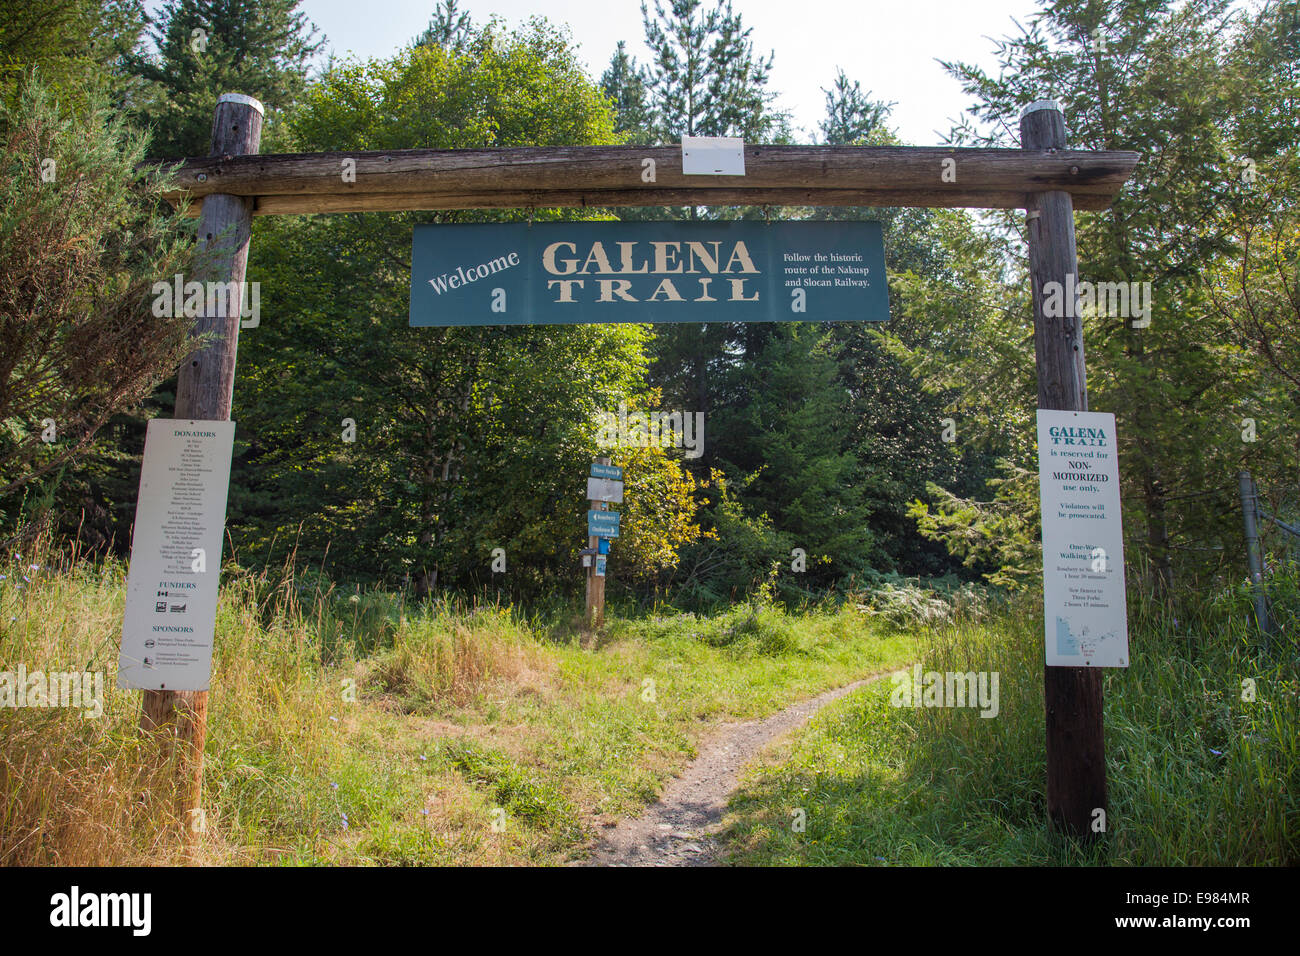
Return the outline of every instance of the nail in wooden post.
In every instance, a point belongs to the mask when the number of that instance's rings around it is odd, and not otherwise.
[[[1088,409],[1082,332],[1077,303],[1067,301],[1061,317],[1045,315],[1045,286],[1057,282],[1065,290],[1077,286],[1077,254],[1071,193],[1064,191],[1046,191],[1029,195],[1027,227],[1035,332],[1035,350],[1039,408],[1084,411]],[[1093,811],[1107,807],[1101,669],[1045,666],[1047,806],[1050,823],[1063,832],[1086,841],[1099,835],[1092,831]],[[1060,151],[1067,145],[1064,117],[1055,101],[1040,101],[1026,108],[1020,119],[1022,149]]]
[[[243,296],[206,297],[225,302],[224,313],[200,315],[195,321],[196,334],[212,333],[212,341],[186,359],[179,370],[174,419],[226,420],[230,418]],[[187,836],[192,837],[197,827],[194,816],[199,813],[208,698],[208,691],[144,691],[140,728],[155,734],[170,747],[174,740],[178,759],[178,806],[184,816]],[[198,227],[197,280],[239,284],[228,288],[242,289],[246,273],[253,199],[248,197],[217,193],[204,196]],[[264,112],[259,100],[230,92],[219,97],[213,119],[211,158],[258,153]],[[220,573],[214,566],[205,573]]]

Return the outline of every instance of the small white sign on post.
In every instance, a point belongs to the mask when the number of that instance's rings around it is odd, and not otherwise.
[[[619,503],[623,503],[623,495],[624,483],[620,480],[592,477],[588,477],[587,484],[587,500]]]
[[[207,690],[209,685],[221,555],[235,422],[155,419],[148,423],[134,528],[118,674],[118,687],[155,690]]]
[[[1039,409],[1037,417],[1047,666],[1127,667],[1129,663],[1122,524],[1115,420],[1113,414]]]
[[[681,144],[682,156],[682,170],[684,175],[722,175],[745,176],[743,139],[739,137],[699,137],[683,136]]]

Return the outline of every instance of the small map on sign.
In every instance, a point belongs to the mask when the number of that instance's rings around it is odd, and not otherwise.
[[[1090,660],[1097,657],[1102,643],[1116,638],[1116,634],[1112,631],[1095,637],[1090,634],[1090,628],[1085,624],[1077,635],[1071,631],[1070,622],[1064,618],[1056,617],[1056,653],[1060,656],[1074,656]]]

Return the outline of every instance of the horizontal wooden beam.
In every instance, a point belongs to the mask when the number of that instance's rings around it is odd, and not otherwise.
[[[479,193],[360,193],[337,195],[265,195],[254,198],[253,216],[325,213],[506,208],[538,209],[555,208],[602,208],[645,206],[751,206],[884,207],[917,206],[941,208],[969,207],[1011,209],[1026,207],[1026,192],[928,192],[897,190],[735,189],[686,190],[682,189],[642,190],[543,191]],[[1110,197],[1083,193],[1075,198],[1075,209],[1100,210],[1110,205]]]
[[[1113,200],[1141,157],[1135,152],[909,147],[753,146],[745,148],[746,173],[743,177],[683,175],[681,149],[602,146],[257,155],[180,160],[173,202],[218,193],[256,197],[255,214],[515,207],[693,205],[853,205],[1012,208],[1025,207],[1030,193],[1058,190],[1071,192],[1077,209],[1102,209]]]

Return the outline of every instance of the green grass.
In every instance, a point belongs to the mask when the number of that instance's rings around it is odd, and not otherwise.
[[[955,621],[923,632],[921,658],[926,671],[999,671],[1000,713],[984,719],[974,709],[893,707],[889,679],[828,707],[772,756],[763,772],[751,772],[733,800],[725,834],[731,863],[750,865],[1293,865],[1300,861],[1300,687],[1292,639],[1286,664],[1264,658],[1248,640],[1245,627],[1210,611],[1183,621],[1150,609],[1136,613],[1131,639],[1132,667],[1105,673],[1106,740],[1110,805],[1105,838],[1092,849],[1080,849],[1045,828],[1041,609],[1028,602],[978,621]],[[1256,681],[1257,700],[1242,700],[1244,679]],[[795,831],[796,808],[807,818],[802,832]]]
[[[510,607],[413,606],[384,593],[340,594],[327,585],[235,574],[222,589],[203,788],[207,830],[187,848],[167,792],[173,771],[136,732],[140,694],[113,687],[124,592],[123,568],[112,563],[33,572],[11,561],[0,589],[0,669],[105,670],[105,714],[94,721],[66,709],[0,709],[0,864],[236,863],[313,865],[556,864],[579,858],[602,825],[640,811],[694,754],[697,740],[721,722],[764,715],[830,687],[922,659],[925,669],[999,672],[999,715],[988,720],[969,709],[890,707],[888,680],[831,705],[779,750],[766,772],[749,774],[726,822],[729,860],[749,864],[1273,864],[1297,862],[1299,682],[1295,664],[1268,663],[1247,640],[1240,607],[1212,608],[1181,623],[1149,610],[1133,617],[1133,667],[1106,674],[1110,814],[1105,842],[1085,852],[1050,834],[1045,827],[1040,615],[1031,605],[991,612],[980,601],[952,603],[944,613],[924,602],[926,625],[902,630],[911,605],[894,594],[882,607],[783,611],[756,600],[708,617],[667,610],[613,621],[597,635],[583,635],[559,615],[533,617]],[[1257,701],[1241,700],[1245,678],[1257,681]],[[795,809],[807,816],[803,832],[791,828]]]
[[[166,789],[171,773],[135,731],[141,695],[113,687],[124,596],[122,566],[80,564],[58,570],[0,569],[0,669],[105,670],[105,713],[95,721],[66,710],[0,709],[0,864],[250,863],[379,865],[557,863],[580,857],[601,824],[640,810],[693,755],[696,740],[719,722],[762,715],[827,688],[904,663],[914,652],[911,640],[877,625],[853,607],[788,613],[760,603],[745,604],[713,617],[667,612],[614,621],[594,637],[571,629],[563,619],[534,619],[510,607],[413,606],[381,593],[342,595],[329,588],[246,575],[228,575],[219,608],[204,777],[205,832],[187,849]]]

